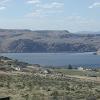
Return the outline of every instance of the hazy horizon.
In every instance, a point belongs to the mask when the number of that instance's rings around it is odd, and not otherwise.
[[[39,30],[35,29],[31,29],[21,28],[0,28],[2,31],[2,29],[5,30],[25,30],[34,31],[32,32],[37,31],[67,31],[71,33],[75,33],[82,34],[80,33],[84,34],[88,34],[86,33],[92,34],[97,33],[98,35],[100,31],[94,31],[90,30],[90,31],[85,30],[77,31],[72,31],[65,29],[67,30],[63,29],[65,30],[57,29],[59,30],[55,29],[47,29],[49,30],[45,29],[37,29]]]
[[[86,31],[100,31],[99,25],[100,27],[100,12],[99,14],[100,6],[100,1],[98,0],[87,0],[81,1],[83,0],[78,0],[73,2],[73,0],[47,0],[20,0],[0,0],[0,28],[6,29],[4,28],[11,29],[22,29],[41,30],[67,30],[71,32]]]

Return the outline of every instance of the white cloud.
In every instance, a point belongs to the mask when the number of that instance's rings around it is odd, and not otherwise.
[[[4,6],[0,7],[0,10],[2,10],[6,9],[6,7],[2,7]]]
[[[26,17],[27,17],[40,16],[41,14],[41,10],[36,10],[26,15]]]
[[[0,5],[7,5],[5,4],[11,0],[0,0]]]
[[[7,8],[6,5],[7,7],[7,3],[11,0],[0,0],[0,10],[3,10]]]
[[[28,16],[33,16],[31,17],[36,16],[46,16],[51,15],[55,13],[59,13],[63,12],[64,3],[62,2],[51,2],[47,3],[42,1],[40,3],[40,0],[28,0],[28,2],[26,3],[30,4],[34,4],[32,5],[33,7],[33,12],[29,13]]]
[[[87,30],[87,31],[91,30],[96,31],[94,30],[99,30],[100,23],[98,23],[100,22],[96,20],[88,17],[86,17],[75,15],[77,16],[74,15],[72,16],[65,16],[67,17],[63,19],[64,21],[63,20],[63,25],[62,26],[66,25],[65,26],[65,27],[71,30],[75,31],[77,28],[77,31]],[[66,24],[66,22],[67,22],[67,23]]]
[[[93,4],[89,6],[89,8],[100,7],[100,2],[97,2],[93,3]]]
[[[62,3],[57,2],[53,2],[49,4],[38,4],[37,7],[39,7],[43,9],[48,9],[57,8],[61,8],[65,5]]]
[[[28,0],[27,3],[32,4],[40,3],[40,0]]]

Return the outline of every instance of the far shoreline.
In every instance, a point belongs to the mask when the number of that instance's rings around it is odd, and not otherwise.
[[[95,50],[94,52],[91,51],[88,52],[0,52],[0,54],[8,53],[15,54],[19,54],[17,53],[21,54],[19,53],[23,54],[27,54],[30,53],[28,54],[35,53],[40,53],[51,54],[55,54],[53,53],[57,54],[56,53],[60,54],[61,53],[61,54],[66,53],[76,53],[74,54],[83,53],[90,53],[97,54]]]

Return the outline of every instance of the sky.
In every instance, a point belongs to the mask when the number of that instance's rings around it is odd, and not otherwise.
[[[0,28],[15,29],[23,29],[42,30],[68,30],[72,32],[83,31],[100,31],[100,0],[0,0]]]

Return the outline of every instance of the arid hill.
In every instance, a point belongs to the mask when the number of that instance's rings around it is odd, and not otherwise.
[[[65,30],[41,30],[37,31],[27,30],[7,29],[0,29],[0,52],[21,53],[25,53],[42,52],[74,52],[93,52],[97,51],[100,47],[100,34],[95,34],[95,31],[94,34],[84,34],[70,33],[69,31]]]

